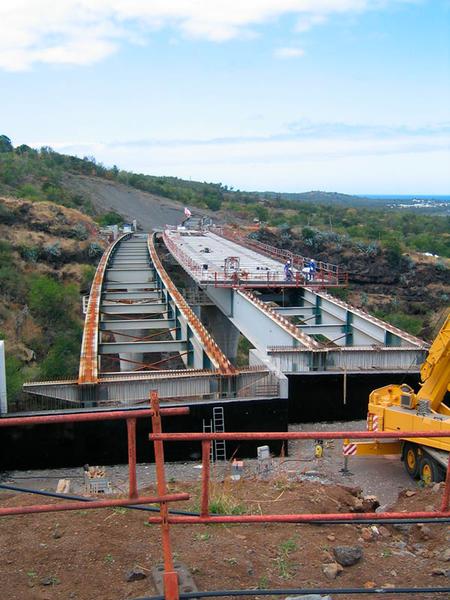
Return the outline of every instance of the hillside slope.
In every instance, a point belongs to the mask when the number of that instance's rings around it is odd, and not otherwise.
[[[118,182],[91,176],[87,176],[70,173],[66,173],[63,178],[64,186],[75,194],[79,194],[88,198],[98,213],[113,211],[123,216],[124,220],[130,222],[137,218],[139,227],[148,232],[153,228],[163,228],[166,224],[173,225],[180,224],[184,217],[183,206],[178,202],[128,186]]]
[[[27,379],[53,379],[76,376],[80,349],[83,320],[81,308],[81,294],[88,292],[96,264],[104,249],[104,244],[97,238],[97,228],[91,218],[79,211],[49,202],[35,202],[0,196],[0,338],[5,340],[7,371],[8,399],[11,409],[21,397],[21,385]]]

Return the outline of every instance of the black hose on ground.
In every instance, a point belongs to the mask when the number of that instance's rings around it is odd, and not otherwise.
[[[179,594],[180,600],[187,600],[193,598],[199,598],[233,596],[259,596],[282,595],[318,595],[365,594],[412,594],[439,593],[450,593],[450,587],[440,588],[436,587],[424,588],[405,588],[401,587],[395,588],[314,588],[310,589],[298,588],[274,589],[226,590],[222,590],[202,592],[199,591]],[[149,596],[136,598],[133,600],[164,600],[164,596],[161,595],[157,596]]]
[[[70,495],[40,490],[35,490],[4,484],[0,484],[0,489],[4,489],[24,493],[28,493],[45,496],[69,500],[82,501],[87,503],[95,501],[95,499],[81,496]],[[129,505],[121,508],[128,508],[133,510],[137,510],[151,512],[158,512],[161,510],[157,507],[152,507],[140,505]],[[197,513],[187,512],[185,511],[170,510],[168,514],[188,516],[201,516]]]
[[[364,519],[331,520],[297,523],[290,523],[298,525],[326,525],[355,524],[413,524],[424,523],[431,524],[450,523],[450,517],[430,517],[428,518],[374,519],[370,520]],[[0,489],[4,489],[17,492],[28,493],[45,496],[69,500],[88,502],[92,502],[96,499],[80,496],[70,495],[40,490],[34,490],[6,484],[0,484]],[[127,508],[149,512],[159,512],[159,508],[140,505],[129,505],[121,508]],[[184,511],[170,510],[169,514],[175,515],[192,516],[199,517],[201,514]]]

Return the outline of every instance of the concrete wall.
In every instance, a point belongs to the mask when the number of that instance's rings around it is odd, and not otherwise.
[[[70,467],[81,467],[87,463],[93,465],[123,464],[127,462],[127,447],[126,424],[120,421],[82,423],[3,428],[0,437],[0,470]],[[288,400],[261,400],[245,401],[226,402],[192,407],[189,416],[171,417],[163,418],[163,432],[203,432],[203,419],[209,421],[212,417],[213,406],[224,406],[225,431],[287,431]],[[201,453],[201,442],[189,443],[165,443],[165,456],[168,461],[180,461],[199,460]],[[152,427],[149,419],[138,419],[137,434],[137,448],[138,462],[153,462],[153,448],[147,437]],[[255,456],[258,443],[243,443],[239,442],[227,442],[227,453],[229,457],[237,450],[236,457]],[[282,447],[278,441],[270,445],[273,452],[278,453]]]
[[[348,374],[344,385],[345,376],[341,373],[323,374],[308,374],[288,375],[289,383],[289,422],[341,421],[362,419],[366,419],[369,394],[375,389],[392,383],[396,384],[407,383],[416,390],[418,387],[419,375],[418,372],[409,374],[401,373]]]

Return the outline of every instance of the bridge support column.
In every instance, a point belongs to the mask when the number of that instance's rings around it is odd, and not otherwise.
[[[120,353],[119,356],[120,361],[119,363],[121,372],[132,371],[136,370],[140,365],[135,363],[142,363],[145,355],[141,352],[136,352],[134,353]],[[128,336],[134,336],[137,338],[141,338],[147,334],[145,330],[136,329],[127,331]],[[116,342],[130,342],[130,337],[119,334],[114,334],[114,338]]]
[[[222,351],[234,365],[237,357],[237,351],[240,332],[221,311],[215,306],[201,306],[201,320],[212,336]]]

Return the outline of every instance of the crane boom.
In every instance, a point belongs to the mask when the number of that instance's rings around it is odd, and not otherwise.
[[[450,313],[447,318],[431,346],[427,356],[421,368],[421,388],[417,394],[417,398],[420,400],[424,399],[429,401],[431,410],[437,410],[450,386]]]

